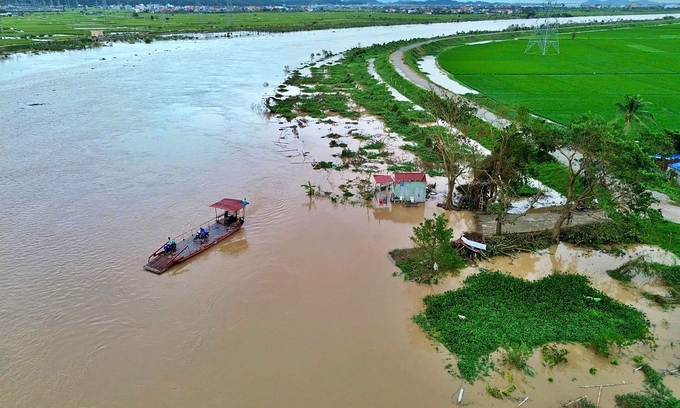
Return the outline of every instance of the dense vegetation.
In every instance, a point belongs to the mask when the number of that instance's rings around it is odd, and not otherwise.
[[[614,101],[624,94],[641,94],[650,104],[647,109],[655,115],[655,121],[648,125],[654,129],[678,129],[678,111],[673,107],[680,106],[680,71],[676,62],[680,57],[680,38],[676,34],[680,24],[669,19],[667,24],[627,25],[623,28],[573,33],[565,28],[560,36],[560,53],[544,55],[524,53],[528,41],[501,41],[471,46],[459,46],[437,55],[437,62],[460,82],[483,93],[485,97],[507,105],[524,106],[540,116],[565,124],[575,116],[585,112],[592,112],[612,121],[618,117]]]
[[[642,312],[612,299],[605,294],[591,287],[586,277],[579,275],[555,273],[535,282],[528,281],[498,272],[483,272],[466,278],[463,288],[438,295],[427,296],[424,300],[425,310],[413,319],[433,338],[440,342],[458,357],[458,367],[461,377],[469,381],[475,381],[489,366],[489,354],[500,348],[514,347],[523,344],[532,349],[550,343],[565,343],[574,342],[592,346],[601,352],[607,353],[612,345],[621,346],[650,339],[649,324]]]
[[[610,220],[605,222],[601,222],[565,227],[560,231],[560,241],[583,247],[587,247],[595,249],[602,249],[606,246],[629,244],[639,244],[645,242],[645,238],[641,235],[641,231],[629,222],[623,220],[617,221]],[[507,233],[502,235],[486,237],[487,248],[486,255],[490,257],[513,254],[513,252],[534,251],[549,248],[552,244],[550,230],[524,233]],[[615,251],[611,247],[608,251]]]

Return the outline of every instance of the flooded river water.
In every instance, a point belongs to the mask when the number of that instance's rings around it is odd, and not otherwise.
[[[337,52],[360,45],[479,29],[500,29],[516,21],[358,29],[113,46],[94,50],[14,57],[0,61],[0,225],[0,407],[304,407],[390,407],[447,406],[459,385],[443,368],[448,355],[436,349],[409,319],[422,307],[422,296],[458,286],[460,277],[434,288],[405,283],[390,275],[396,270],[386,254],[390,249],[408,246],[413,226],[437,210],[434,201],[418,208],[360,208],[307,198],[300,184],[321,182],[326,175],[293,163],[275,147],[282,125],[259,115],[255,108],[284,78],[284,66],[297,67],[324,49]],[[209,219],[214,213],[207,205],[224,197],[248,199],[245,229],[216,247],[160,276],[141,270],[148,256],[171,236]],[[512,272],[528,277],[547,273],[555,266],[551,259],[570,252],[569,248],[525,258]],[[451,224],[459,231],[474,225],[467,213],[451,213]],[[470,389],[470,401],[492,405],[480,382]],[[669,338],[678,338],[676,316],[670,313],[656,319],[670,321]],[[578,398],[580,391],[570,383],[554,398]],[[549,394],[543,377],[526,393]],[[672,351],[658,354],[658,361],[676,361]],[[643,301],[617,291],[613,295],[631,303]],[[589,269],[588,261],[573,263],[573,270]],[[593,354],[580,348],[588,367]],[[645,311],[662,315],[646,304]]]

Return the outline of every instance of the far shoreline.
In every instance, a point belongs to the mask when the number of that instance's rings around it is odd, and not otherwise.
[[[340,16],[334,19],[307,22],[308,17],[316,15],[322,16],[329,13],[300,13],[291,21],[280,22],[277,17],[262,22],[242,24],[238,27],[220,26],[200,27],[201,22],[187,22],[188,26],[175,29],[158,23],[162,16],[166,19],[188,19],[191,14],[165,14],[143,13],[133,19],[121,20],[121,22],[151,20],[143,24],[153,24],[135,31],[125,31],[133,28],[126,25],[90,28],[86,27],[74,29],[59,26],[65,22],[56,21],[51,31],[45,32],[45,25],[36,26],[36,32],[21,30],[23,38],[32,42],[7,44],[9,37],[4,37],[0,43],[0,60],[16,54],[41,54],[47,52],[55,52],[90,49],[121,42],[132,43],[179,40],[186,40],[211,37],[228,38],[289,33],[290,32],[348,29],[387,26],[421,25],[486,22],[493,21],[518,21],[517,30],[530,30],[542,16],[531,16],[514,14],[459,14],[454,18],[452,14],[414,15],[387,20],[376,11],[374,18],[370,12],[352,12],[332,12]],[[656,9],[636,9],[635,11],[627,10],[614,10],[608,14],[589,15],[582,11],[576,15],[562,16],[558,17],[562,24],[585,18],[594,21],[607,18],[611,21],[620,20],[633,20],[637,17],[660,18],[679,14],[660,12]],[[0,17],[6,34],[14,30],[9,19],[18,17]],[[120,18],[127,18],[128,12],[111,13],[111,19]],[[206,18],[225,16],[225,13],[208,13]],[[230,13],[231,18],[250,15],[250,13]],[[276,16],[277,12],[260,13],[261,16]],[[65,36],[70,37],[62,40],[50,40],[55,36]],[[51,16],[76,12],[65,11]],[[356,15],[360,15],[366,19],[361,21]],[[344,13],[348,14],[346,18],[342,18]],[[40,37],[40,41],[34,41]]]

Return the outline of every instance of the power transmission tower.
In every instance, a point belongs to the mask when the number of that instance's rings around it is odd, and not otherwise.
[[[560,53],[559,48],[559,43],[558,22],[553,12],[553,3],[549,2],[543,7],[547,15],[543,18],[538,18],[536,24],[536,25],[525,50],[525,54],[530,53],[534,46],[536,46],[540,54],[545,55],[549,53],[552,47],[557,55]]]
[[[107,30],[108,26],[107,13],[107,8],[108,8],[106,0],[102,0],[102,5],[104,16],[104,21],[105,27]]]
[[[227,28],[231,28],[231,27],[234,23],[233,9],[233,5],[232,0],[227,0],[226,9],[227,7],[226,22]]]

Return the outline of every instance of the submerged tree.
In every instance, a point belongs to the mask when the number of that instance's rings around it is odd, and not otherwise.
[[[490,197],[490,201],[487,205],[487,210],[496,214],[496,235],[501,235],[502,231],[502,226],[505,222],[507,217],[507,213],[511,205],[511,199],[514,195],[512,192],[512,186],[517,184],[522,177],[521,168],[524,160],[520,159],[518,141],[520,141],[522,136],[516,126],[512,125],[497,132],[493,142],[493,149],[491,153],[485,160],[485,167],[483,170],[493,186],[494,195]]]
[[[652,103],[643,101],[640,94],[632,96],[625,94],[624,97],[624,102],[615,102],[615,106],[618,108],[619,112],[622,116],[625,123],[624,129],[625,133],[629,133],[632,122],[633,123],[645,126],[644,121],[647,120],[654,120],[654,114],[644,109],[644,108]]]
[[[413,236],[410,237],[416,248],[421,249],[426,255],[426,261],[429,267],[434,268],[436,263],[437,268],[448,269],[453,269],[463,264],[457,252],[450,244],[453,234],[453,230],[447,227],[448,221],[444,214],[434,215],[432,219],[427,218],[417,226],[413,228]]]
[[[523,129],[513,124],[502,129],[486,129],[481,132],[490,132],[486,137],[491,138],[491,152],[478,164],[474,165],[473,180],[468,190],[475,198],[475,202],[487,211],[496,214],[496,236],[501,234],[503,225],[507,220],[508,211],[514,198],[518,196],[517,190],[526,185],[527,167],[536,152],[533,142],[526,134]],[[538,195],[530,201],[530,208],[538,200]]]

